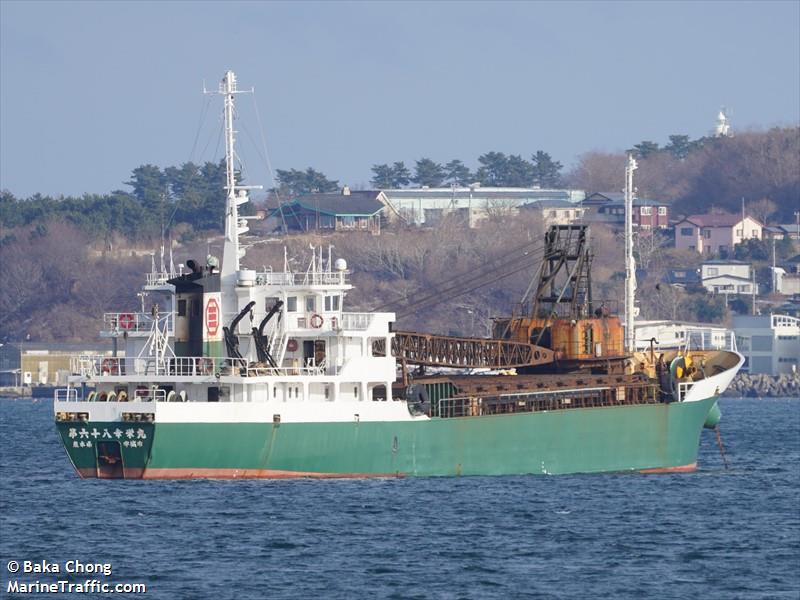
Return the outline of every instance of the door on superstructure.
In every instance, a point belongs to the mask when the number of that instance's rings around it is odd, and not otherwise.
[[[303,367],[309,367],[314,366],[314,352],[315,344],[314,340],[303,340]]]
[[[315,366],[324,366],[326,358],[326,344],[325,340],[315,340],[314,345],[314,354]]]
[[[319,366],[324,364],[326,357],[326,344],[325,340],[307,340],[303,342],[303,358],[304,366],[308,367]]]

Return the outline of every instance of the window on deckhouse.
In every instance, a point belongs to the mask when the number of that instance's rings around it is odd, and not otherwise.
[[[338,311],[340,306],[340,296],[336,295],[331,296],[325,296],[324,301],[324,311]]]

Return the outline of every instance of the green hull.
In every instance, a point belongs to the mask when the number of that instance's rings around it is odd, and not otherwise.
[[[688,470],[696,464],[700,432],[717,398],[711,398],[698,402],[594,408],[401,422],[293,423],[154,423],[133,426],[140,438],[126,445],[127,434],[124,430],[117,447],[104,433],[127,429],[119,423],[56,423],[75,469],[84,477],[169,478],[196,477],[331,477],[556,474],[654,470]],[[75,427],[103,433],[104,446],[75,447]],[[101,451],[113,456],[98,459]]]

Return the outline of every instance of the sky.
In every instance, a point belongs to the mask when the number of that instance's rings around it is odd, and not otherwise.
[[[492,150],[529,156],[542,149],[569,168],[588,150],[622,151],[645,139],[666,144],[669,134],[708,135],[721,106],[729,107],[734,130],[796,125],[800,120],[800,1],[758,2],[290,2],[57,2],[0,0],[0,188],[19,196],[102,193],[124,188],[134,167],[149,163],[162,167],[220,159],[221,97],[203,94],[203,84],[214,90],[227,68],[236,71],[241,89],[255,88],[255,94],[238,96],[238,147],[247,182],[272,187],[271,169],[314,168],[350,187],[368,187],[372,165],[429,157],[442,163],[457,158],[474,168],[480,155]]]

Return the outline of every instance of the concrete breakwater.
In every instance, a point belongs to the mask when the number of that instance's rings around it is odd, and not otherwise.
[[[759,397],[800,397],[800,374],[784,374],[775,376],[763,374],[750,375],[739,373],[724,394],[726,396]]]

